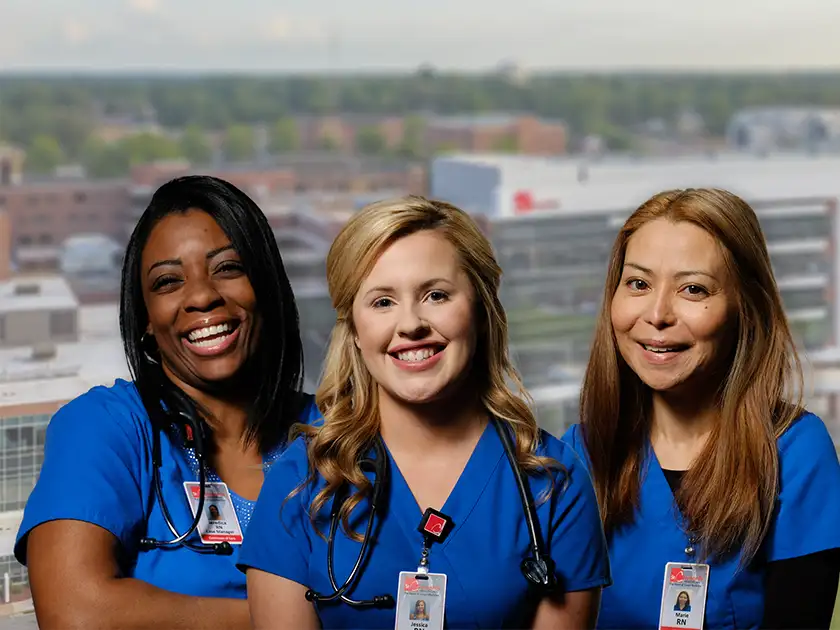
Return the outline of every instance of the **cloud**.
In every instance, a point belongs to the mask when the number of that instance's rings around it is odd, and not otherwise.
[[[128,7],[136,12],[145,13],[155,13],[159,11],[160,7],[160,0],[127,0]]]
[[[91,31],[89,26],[72,18],[69,18],[61,22],[60,29],[61,35],[65,42],[72,44],[81,44],[87,42],[91,36]]]
[[[318,20],[303,18],[295,18],[284,15],[276,15],[260,22],[257,31],[261,36],[262,41],[266,43],[309,42],[320,42],[326,40],[329,35],[329,29],[326,24]]]

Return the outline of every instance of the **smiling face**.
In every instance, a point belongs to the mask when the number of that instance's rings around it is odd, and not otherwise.
[[[665,219],[657,219],[642,226],[628,240],[621,280],[613,298],[611,309],[611,319],[619,350],[625,361],[646,385],[659,392],[680,390],[689,382],[693,387],[715,385],[720,369],[731,354],[735,340],[736,300],[722,250],[714,238],[701,228],[686,222],[675,223]]]
[[[353,305],[353,318],[357,345],[367,368],[379,388],[380,396],[386,396],[401,404],[423,404],[441,401],[455,394],[467,374],[476,347],[475,293],[454,246],[440,232],[422,231],[398,240],[385,249],[356,294]]]
[[[160,351],[164,371],[174,381],[199,389],[233,378],[252,354],[258,337],[260,324],[256,309],[256,297],[239,258],[228,237],[211,216],[198,209],[166,216],[157,223],[151,232],[142,254],[141,267],[143,294],[149,320],[147,332],[153,336]]]

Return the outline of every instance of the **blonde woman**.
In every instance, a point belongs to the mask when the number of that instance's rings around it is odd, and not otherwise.
[[[425,628],[475,628],[592,628],[596,620],[601,588],[609,583],[609,568],[596,499],[585,467],[570,448],[540,430],[529,407],[507,384],[520,382],[508,359],[506,317],[497,295],[501,273],[488,242],[467,214],[448,204],[412,197],[369,205],[348,223],[333,244],[327,259],[327,277],[337,318],[317,399],[325,419],[320,427],[299,427],[300,435],[265,483],[238,563],[247,574],[252,620],[260,628],[406,628],[419,600],[424,600]]]
[[[604,597],[599,628],[704,627],[710,629],[829,628],[840,571],[840,467],[834,445],[821,419],[800,407],[802,380],[792,339],[758,219],[746,202],[724,190],[669,190],[648,200],[628,219],[618,235],[609,264],[603,306],[582,391],[581,421],[564,437],[589,461],[603,514],[616,581]],[[691,608],[690,615],[673,607],[683,590]]]

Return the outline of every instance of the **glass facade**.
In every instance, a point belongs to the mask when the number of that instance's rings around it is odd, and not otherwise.
[[[46,430],[51,416],[47,414],[0,418],[0,512],[22,510],[37,480],[44,456],[44,445]]]
[[[8,556],[0,556],[0,588],[2,588],[2,580],[4,575],[8,573],[10,577],[11,588],[13,600],[15,599],[15,595],[28,588],[28,573],[26,568],[18,563],[14,556],[10,555]],[[0,599],[1,604],[3,599]]]

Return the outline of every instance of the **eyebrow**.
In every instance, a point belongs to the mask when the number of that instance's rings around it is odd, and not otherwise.
[[[418,288],[421,290],[425,290],[436,284],[445,283],[452,285],[453,281],[443,278],[433,278],[422,283]],[[391,293],[395,292],[395,288],[390,286],[377,286],[372,288],[365,293],[365,296],[378,292],[385,293]]]
[[[183,264],[182,259],[168,259],[157,261],[150,266],[147,274],[149,274],[156,268],[163,266],[179,266]],[[229,244],[210,251],[206,254],[206,259],[209,260],[213,258],[219,254],[229,250],[234,250],[233,244]]]
[[[714,280],[716,277],[712,274],[706,271],[698,270],[686,270],[675,273],[673,277],[678,278],[700,275],[708,277]],[[624,264],[624,267],[630,267],[649,275],[655,275],[650,269],[638,264],[630,262]]]

